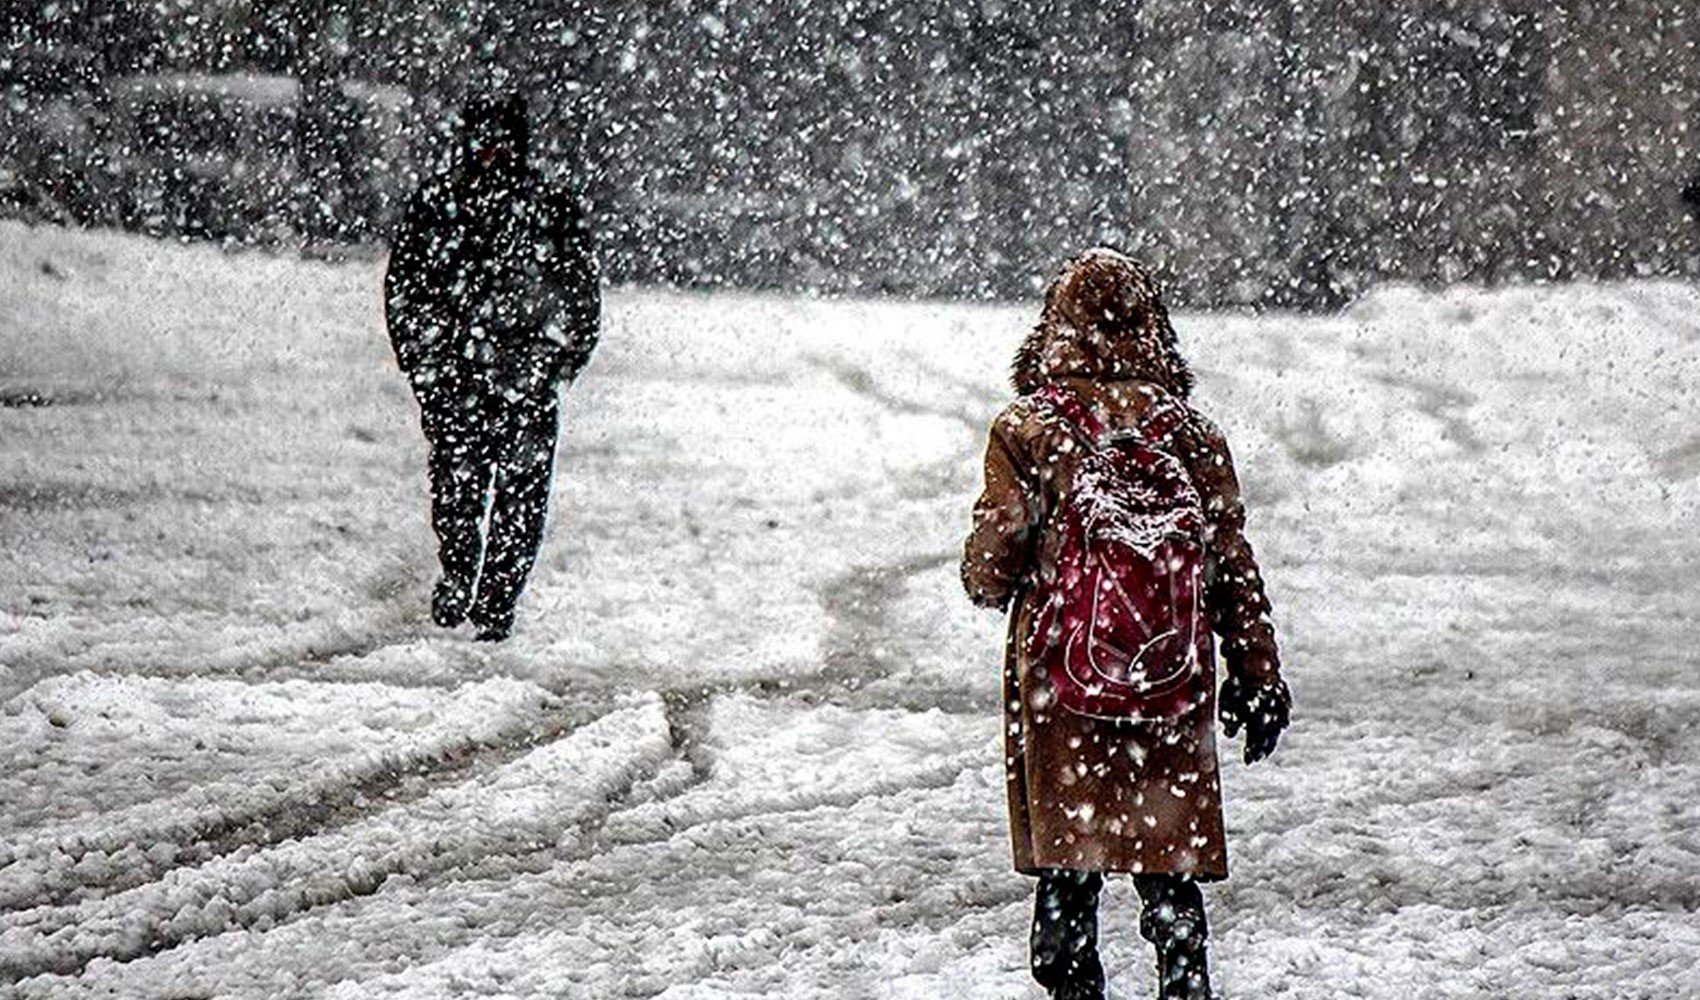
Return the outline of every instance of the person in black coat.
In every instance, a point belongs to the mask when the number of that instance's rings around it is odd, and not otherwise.
[[[480,640],[503,640],[512,628],[515,606],[542,541],[558,426],[558,394],[585,366],[599,337],[600,292],[592,236],[575,198],[547,186],[528,163],[529,132],[524,101],[515,95],[473,99],[462,111],[463,136],[457,159],[449,169],[427,179],[413,196],[394,240],[385,279],[386,319],[397,359],[417,398],[429,447],[432,523],[439,540],[442,576],[433,593],[432,616],[439,625],[453,628],[470,617]]]

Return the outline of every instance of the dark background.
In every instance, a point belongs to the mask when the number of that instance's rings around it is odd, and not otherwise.
[[[454,2],[1,0],[0,210],[10,215],[317,252],[376,244],[421,171],[442,163],[453,108],[469,90],[505,81],[529,93],[544,163],[592,200],[610,280],[897,294],[1008,297],[1031,294],[1069,251],[1108,240],[1157,260],[1182,303],[1334,306],[1377,281],[1478,282],[1700,272],[1700,228],[1680,194],[1700,169],[1700,20],[1686,0],[1606,3],[1450,0],[1398,5],[1341,0],[1314,3],[876,2]]]

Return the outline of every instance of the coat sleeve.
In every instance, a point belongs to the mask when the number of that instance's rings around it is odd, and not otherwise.
[[[1019,444],[1020,403],[1004,412],[992,426],[984,462],[984,488],[974,507],[971,530],[964,545],[960,571],[963,584],[969,598],[982,607],[1005,609],[1031,569],[1042,501],[1033,466]]]
[[[601,303],[599,270],[597,266],[595,240],[588,221],[575,196],[563,193],[554,199],[549,237],[557,250],[549,278],[554,296],[554,310],[545,327],[546,338],[562,347],[557,375],[571,381],[584,368],[599,340]]]
[[[1181,442],[1191,478],[1200,495],[1206,517],[1206,600],[1213,630],[1220,636],[1225,669],[1245,683],[1260,687],[1280,680],[1280,663],[1271,614],[1258,564],[1244,531],[1246,514],[1226,438],[1210,421],[1193,412],[1183,432],[1189,440]]]
[[[438,268],[434,264],[436,227],[429,192],[422,186],[409,201],[406,212],[393,240],[384,278],[385,314],[390,336],[400,367],[411,376],[420,370],[424,358],[447,337],[452,315],[445,290],[439,287]]]
[[[562,379],[572,380],[586,364],[599,336],[600,294],[593,241],[575,200],[563,193],[551,193],[531,203],[527,226],[495,255],[492,324],[503,346],[496,376],[503,387],[521,395],[536,397],[551,394]]]

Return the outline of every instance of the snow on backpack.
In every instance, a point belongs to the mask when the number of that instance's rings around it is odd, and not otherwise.
[[[1046,673],[1060,706],[1071,713],[1115,721],[1156,721],[1184,715],[1205,700],[1214,647],[1203,604],[1204,515],[1198,494],[1181,462],[1154,445],[1186,416],[1178,404],[1158,404],[1133,431],[1111,435],[1076,394],[1052,384],[1036,394],[1083,450],[1073,481],[1062,494],[1050,525],[1062,535],[1054,573],[1042,572],[1033,587],[1037,610],[1026,650],[1028,660]]]

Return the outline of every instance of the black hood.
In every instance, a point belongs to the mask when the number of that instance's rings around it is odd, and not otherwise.
[[[508,149],[507,168],[516,172],[523,170],[528,161],[529,147],[529,129],[525,99],[516,94],[474,97],[462,107],[461,156],[469,166],[477,167],[480,151],[491,146],[503,146]]]

